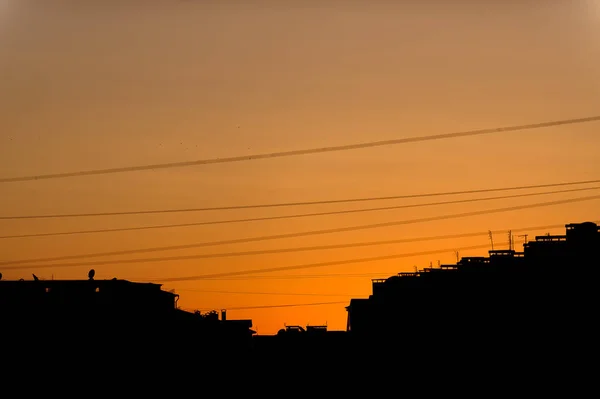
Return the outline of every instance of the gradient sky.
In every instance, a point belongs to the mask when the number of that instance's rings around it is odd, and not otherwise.
[[[340,145],[600,115],[600,1],[321,1],[317,2],[213,1],[0,0],[0,178],[195,160]],[[265,160],[0,184],[0,216],[151,210],[374,197],[557,183],[600,179],[600,122]],[[514,229],[520,234],[564,233],[564,223],[600,220],[597,200],[337,233],[108,257],[55,261],[65,263],[242,252],[481,232],[480,236],[338,249],[200,259],[9,269],[0,265],[4,278],[80,279],[93,267],[97,277],[144,281],[428,251],[440,253],[386,260],[220,278],[165,282],[164,289],[176,289],[184,309],[228,309],[228,318],[251,318],[259,334],[272,334],[286,324],[328,324],[330,329],[345,329],[348,300],[370,295],[372,278],[456,261],[455,249],[481,245],[481,249],[459,250],[459,256],[484,256],[491,244],[486,231]],[[597,190],[507,199],[325,216],[121,232],[0,239],[0,262],[227,240],[425,218],[597,195]],[[554,190],[560,187],[525,191],[342,204],[166,214],[17,220],[0,220],[0,236],[213,221],[410,204]],[[508,233],[493,236],[495,248],[507,248]],[[295,307],[260,307],[337,302]],[[600,186],[589,184],[562,189]]]

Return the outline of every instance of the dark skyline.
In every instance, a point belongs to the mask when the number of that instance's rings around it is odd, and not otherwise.
[[[351,299],[345,306],[348,314],[346,328],[337,332],[326,325],[285,325],[275,334],[257,334],[250,319],[232,319],[227,309],[189,312],[178,308],[180,296],[155,284],[114,279],[98,280],[94,269],[90,269],[85,280],[41,280],[34,273],[31,280],[6,281],[0,276],[0,317],[3,323],[2,339],[22,348],[31,342],[52,343],[24,350],[20,359],[12,351],[7,359],[23,361],[59,356],[87,367],[103,368],[102,362],[120,359],[137,368],[144,363],[149,346],[156,362],[144,366],[159,372],[164,371],[163,360],[176,364],[185,358],[203,362],[203,367],[225,363],[232,367],[239,363],[258,364],[268,360],[293,361],[305,368],[307,359],[323,359],[336,368],[357,365],[368,358],[370,365],[392,371],[429,361],[442,365],[465,361],[462,371],[484,366],[489,373],[513,359],[512,371],[524,364],[561,367],[582,354],[592,351],[595,340],[593,324],[597,306],[597,262],[600,246],[600,227],[595,222],[566,223],[561,234],[535,236],[518,248],[489,250],[487,256],[462,257],[452,264],[443,264],[372,280],[372,292],[368,297]],[[94,343],[97,354],[91,359],[80,353],[82,339]],[[299,377],[305,370],[289,374]]]
[[[593,183],[512,191],[377,200],[363,203],[319,203],[355,198],[375,198],[599,180],[600,172],[598,122],[431,140],[439,135],[591,117],[600,114],[599,2],[595,1],[442,2],[324,1],[314,6],[264,1],[224,5],[217,2],[164,0],[105,2],[4,0],[0,12],[0,216],[107,213],[111,216],[0,220],[0,268],[6,280],[36,275],[42,279],[77,279],[93,266],[99,279],[117,277],[138,281],[232,274],[228,277],[169,282],[167,288],[183,292],[181,305],[186,308],[237,308],[230,317],[252,320],[261,333],[275,332],[283,325],[327,324],[331,329],[344,329],[347,315],[337,304],[284,308],[277,305],[344,301],[369,294],[371,287],[363,276],[383,276],[453,261],[459,256],[485,256],[490,241],[486,231],[494,231],[494,247],[507,247],[507,230],[533,235],[562,232],[564,221],[600,220],[596,199],[570,201],[595,195]],[[397,145],[386,145],[182,167],[10,182],[5,179],[148,165],[169,165],[332,148],[397,140]],[[134,211],[245,206],[301,202],[312,205],[145,214],[115,215]],[[24,259],[51,259],[36,269],[2,269]],[[94,261],[114,262],[82,267],[48,265]],[[233,275],[251,270],[284,268],[264,274]],[[67,258],[98,253],[122,253],[94,258]],[[284,269],[312,264],[330,264],[326,268]],[[350,263],[344,261],[379,257],[379,261]],[[533,195],[482,200],[505,195]],[[488,212],[514,206],[514,211]],[[141,258],[166,258],[142,263]],[[562,189],[590,189],[579,193]]]

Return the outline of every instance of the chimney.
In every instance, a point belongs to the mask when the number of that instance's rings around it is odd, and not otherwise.
[[[227,320],[226,317],[226,310],[222,309],[224,310],[221,310],[221,319],[222,321],[226,321]]]

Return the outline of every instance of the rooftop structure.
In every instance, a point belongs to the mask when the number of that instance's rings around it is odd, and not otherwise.
[[[487,257],[466,257],[452,265],[443,265],[372,281],[372,295],[363,299],[352,299],[349,306],[347,330],[355,336],[364,337],[381,342],[383,337],[398,339],[410,337],[433,337],[449,339],[485,339],[503,333],[511,337],[518,331],[526,335],[535,333],[554,334],[567,327],[583,335],[591,314],[597,311],[597,280],[600,263],[600,233],[597,224],[587,222],[566,224],[566,234],[538,236],[523,245],[523,251],[507,250],[492,250]]]
[[[116,279],[106,280],[94,280],[94,270],[90,270],[87,280],[42,280],[33,275],[33,279],[13,281],[0,280],[0,320],[3,326],[2,337],[8,338],[13,342],[21,342],[35,339],[64,346],[72,347],[73,343],[83,339],[103,342],[110,346],[130,349],[136,347],[141,349],[150,344],[156,349],[165,348],[185,347],[187,351],[210,344],[215,348],[222,344],[228,348],[250,347],[252,333],[252,320],[226,320],[226,310],[222,311],[220,320],[216,311],[203,314],[196,312],[188,312],[178,308],[179,295],[174,292],[163,290],[161,284],[134,282]]]

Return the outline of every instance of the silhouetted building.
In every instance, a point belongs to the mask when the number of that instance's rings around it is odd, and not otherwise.
[[[372,295],[364,299],[352,299],[347,309],[348,315],[347,330],[356,342],[375,343],[385,346],[406,346],[412,340],[419,340],[417,346],[458,346],[487,350],[493,347],[525,347],[542,339],[552,341],[552,350],[589,341],[594,317],[598,310],[598,293],[597,280],[600,263],[600,233],[596,223],[566,224],[566,235],[537,236],[534,241],[525,243],[523,252],[508,250],[489,251],[489,257],[465,257],[454,265],[443,265],[372,281]]]
[[[53,359],[64,355],[65,348],[82,357],[94,356],[90,361],[118,359],[125,363],[160,355],[162,360],[196,359],[200,365],[210,357],[229,359],[238,354],[278,359],[315,356],[324,356],[350,368],[371,358],[371,366],[421,361],[422,366],[432,359],[446,367],[453,367],[458,360],[488,358],[493,360],[512,356],[526,362],[532,355],[554,358],[589,352],[596,339],[595,316],[598,310],[597,276],[600,265],[600,231],[595,223],[566,224],[566,235],[544,235],[524,244],[522,253],[511,249],[490,251],[486,257],[464,257],[455,264],[441,265],[372,281],[372,294],[367,298],[350,300],[346,331],[328,331],[326,326],[287,326],[274,335],[254,335],[251,320],[229,320],[225,311],[199,312],[188,312],[177,308],[178,294],[162,290],[161,285],[120,280],[95,280],[92,270],[88,280],[42,280],[33,275],[33,281],[0,281],[0,300],[1,344],[27,349],[40,360],[40,353]],[[90,351],[91,342],[96,351]]]
[[[65,349],[85,346],[84,341],[93,342],[97,345],[112,352],[120,350],[158,350],[170,352],[185,351],[189,354],[196,352],[230,353],[251,349],[252,320],[226,320],[225,311],[220,321],[216,312],[204,314],[183,311],[176,306],[180,295],[162,290],[160,284],[132,282],[124,280],[93,280],[93,270],[87,280],[39,280],[34,274],[34,280],[6,281],[0,279],[0,320],[2,327],[0,334],[4,342],[8,341],[20,344],[35,342]]]
[[[234,320],[230,320],[226,318],[226,311],[222,311],[220,320],[216,311],[207,312],[203,314],[199,311],[189,312],[178,310],[179,320],[177,324],[181,327],[179,331],[178,339],[188,343],[188,349],[192,349],[196,352],[205,354],[209,352],[220,353],[236,353],[247,352],[252,349],[252,336],[256,333],[252,328],[252,320],[248,319]]]
[[[173,313],[176,308],[179,295],[162,290],[160,284],[144,283],[137,283],[124,280],[43,280],[0,281],[0,311],[3,317],[17,317],[21,318],[70,316],[77,315],[77,318],[88,317],[113,317],[126,314],[129,319],[132,315],[145,316],[149,313],[156,317],[166,316]]]
[[[298,325],[286,325],[285,328],[279,330],[276,335],[257,335],[253,337],[253,346],[255,354],[261,356],[287,357],[292,356],[322,356],[333,360],[330,356],[338,356],[343,353],[350,351],[348,336],[347,331],[329,331],[326,325],[306,326],[306,328]]]

